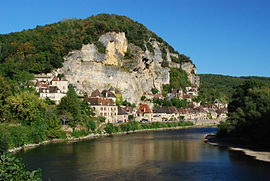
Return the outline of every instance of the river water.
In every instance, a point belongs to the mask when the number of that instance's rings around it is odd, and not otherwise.
[[[118,181],[125,180],[133,180],[137,181],[148,180],[152,181],[167,180],[175,181],[180,180],[195,181],[199,180],[214,181],[229,181],[240,180],[247,181],[251,180],[260,181],[270,181],[270,163],[260,162],[249,157],[240,152],[229,151],[203,143],[203,138],[204,134],[216,132],[216,128],[191,128],[187,129],[145,132],[107,137],[70,143],[59,143],[42,146],[15,154],[23,159],[30,169],[42,168],[44,180],[49,178],[53,181],[79,181],[112,180]]]

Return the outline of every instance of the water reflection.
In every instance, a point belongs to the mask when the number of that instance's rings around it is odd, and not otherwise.
[[[255,168],[244,155],[238,156],[234,153],[208,145],[203,143],[202,139],[204,134],[216,131],[212,128],[198,128],[192,129],[138,133],[121,136],[116,136],[100,138],[92,140],[66,144],[53,144],[36,148],[25,152],[20,152],[17,156],[22,156],[27,163],[33,168],[41,167],[43,169],[44,177],[48,177],[52,180],[146,180],[227,180],[234,180],[254,178],[259,174],[262,179],[269,177],[270,166],[258,162]]]

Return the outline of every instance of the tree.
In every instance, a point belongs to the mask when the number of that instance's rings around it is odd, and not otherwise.
[[[88,129],[89,131],[89,129],[93,131],[94,130],[96,129],[96,124],[94,120],[93,119],[89,119],[88,121],[87,119],[87,124],[86,125]]]
[[[219,129],[218,135],[229,135],[247,137],[252,137],[260,135],[260,131],[261,132],[268,128],[266,127],[261,130],[257,129],[259,125],[263,124],[267,125],[264,118],[270,111],[270,88],[265,84],[259,81],[246,81],[241,85],[235,88],[235,92],[232,97],[232,101],[229,104],[228,109],[229,113],[229,117],[227,121],[220,124]],[[249,134],[253,132],[255,134]]]
[[[111,134],[111,133],[115,132],[115,129],[113,124],[111,123],[106,124],[106,127],[104,129],[107,133]]]
[[[6,111],[7,108],[6,107],[7,102],[6,102],[7,97],[11,96],[12,94],[11,87],[9,83],[4,77],[0,75],[0,122],[3,122],[5,119],[5,115],[4,115]]]
[[[12,96],[8,97],[7,100],[8,107],[14,118],[20,122],[29,125],[35,120],[41,119],[45,117],[44,116],[47,106],[44,100],[39,99],[39,97],[33,92],[26,91],[22,91]]]
[[[68,89],[67,96],[63,97],[60,103],[57,107],[58,110],[60,115],[66,115],[61,117],[70,118],[65,120],[66,121],[68,121],[73,127],[76,123],[76,121],[78,122],[82,120],[82,113],[81,108],[83,107],[84,108],[83,112],[86,114],[90,114],[90,110],[86,109],[86,107],[84,104],[83,106],[81,105],[81,101],[78,97],[73,86],[71,85],[69,85]]]

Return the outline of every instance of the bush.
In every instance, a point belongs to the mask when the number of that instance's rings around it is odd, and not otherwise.
[[[0,180],[7,181],[13,181],[11,180],[17,181],[21,181],[25,180],[32,181],[41,181],[41,172],[40,168],[39,170],[30,171],[26,170],[25,166],[18,158],[11,156],[7,154],[4,154],[0,155]]]
[[[106,124],[106,127],[104,129],[106,132],[110,134],[115,132],[115,129],[113,124],[111,123]]]
[[[83,130],[74,130],[71,134],[71,136],[77,138],[87,136],[89,133],[87,131]]]
[[[141,99],[142,101],[146,99],[146,96],[141,96]]]
[[[88,129],[89,131],[89,129],[93,131],[96,129],[96,124],[92,119],[88,119],[90,120],[87,120],[86,125]]]
[[[158,89],[154,88],[152,88],[151,91],[153,94],[156,94],[160,91]]]
[[[34,143],[38,143],[46,140],[47,139],[48,131],[48,124],[44,123],[46,122],[42,120],[38,120],[34,122],[33,122],[31,126],[31,131],[30,136]]]
[[[1,130],[0,139],[0,154],[2,154],[2,153],[7,151],[9,148],[8,138]]]

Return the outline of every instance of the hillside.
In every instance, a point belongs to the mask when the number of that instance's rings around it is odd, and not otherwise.
[[[0,35],[1,48],[0,61],[7,68],[11,65],[21,70],[26,70],[33,73],[39,73],[50,72],[55,68],[61,68],[64,60],[63,57],[67,55],[70,51],[81,49],[83,44],[95,43],[100,53],[105,53],[104,45],[98,41],[100,36],[108,32],[125,32],[127,38],[129,42],[139,47],[144,51],[147,49],[151,52],[155,51],[150,41],[155,40],[162,44],[161,51],[164,57],[166,57],[166,48],[172,53],[177,53],[177,57],[172,57],[172,61],[177,62],[177,63],[190,61],[189,57],[178,53],[166,42],[154,33],[149,30],[143,25],[130,19],[130,18],[123,16],[103,14],[94,16],[84,19],[67,19],[53,24],[42,26],[38,26],[34,29],[3,35]],[[126,56],[130,56],[128,53]]]
[[[234,90],[233,88],[238,86],[247,80],[258,80],[263,82],[269,85],[270,87],[270,77],[263,77],[249,76],[237,77],[221,75],[209,74],[200,74],[201,86],[200,84],[201,93],[201,97],[203,97],[206,101],[211,102],[217,97],[223,101],[223,102],[227,102],[230,100]]]
[[[64,74],[69,81],[76,87],[78,92],[90,94],[95,89],[115,88],[120,89],[124,99],[137,103],[144,92],[149,92],[152,88],[156,88],[161,91],[165,85],[168,92],[173,88],[183,88],[190,85],[199,85],[199,78],[195,75],[196,67],[188,57],[175,51],[168,43],[154,33],[149,30],[143,25],[127,17],[123,16],[105,14],[101,14],[84,19],[68,19],[53,24],[42,26],[20,32],[12,33],[0,36],[1,49],[0,54],[0,72],[3,76],[16,81],[22,77],[29,78],[28,73],[38,74],[43,73]]]

